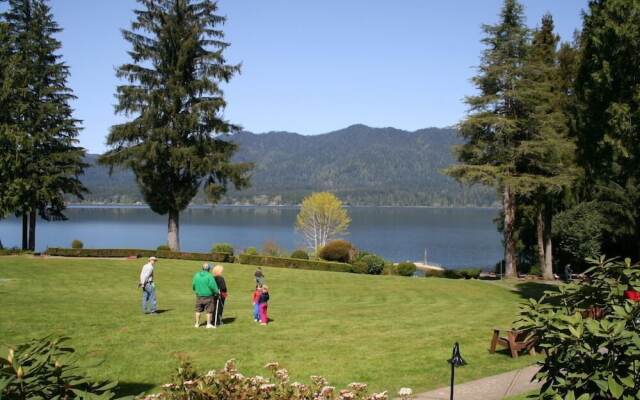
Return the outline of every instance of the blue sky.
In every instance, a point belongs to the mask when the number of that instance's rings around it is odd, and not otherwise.
[[[283,130],[307,134],[324,133],[358,123],[379,127],[390,126],[410,130],[433,126],[448,126],[457,123],[465,114],[464,96],[475,92],[469,81],[478,63],[481,50],[482,23],[495,23],[503,0],[399,0],[395,1],[369,0],[219,0],[221,12],[229,18],[224,31],[232,45],[227,52],[228,61],[243,63],[243,72],[224,88],[229,105],[225,113],[226,118],[253,132]],[[92,153],[105,151],[105,137],[110,126],[124,118],[113,114],[116,66],[127,61],[128,44],[121,38],[120,29],[129,27],[137,3],[133,0],[50,0],[55,18],[65,31],[59,35],[63,45],[62,54],[71,69],[70,85],[79,98],[74,104],[76,116],[85,122],[79,141]],[[557,32],[567,41],[581,24],[581,10],[586,7],[587,0],[524,0],[528,24],[535,27],[544,13],[548,11],[554,16]]]

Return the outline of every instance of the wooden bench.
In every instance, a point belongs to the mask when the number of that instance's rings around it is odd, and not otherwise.
[[[510,351],[512,358],[517,358],[520,351],[525,350],[530,354],[535,355],[535,346],[538,338],[533,337],[529,337],[530,331],[526,330],[502,329],[495,328],[494,331],[490,349],[490,353],[495,353],[498,344],[506,348]],[[506,335],[500,335],[501,332],[505,332]]]

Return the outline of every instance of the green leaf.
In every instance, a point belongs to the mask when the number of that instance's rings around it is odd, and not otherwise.
[[[622,395],[624,393],[624,389],[623,386],[618,383],[613,375],[610,375],[608,379],[608,388],[610,393],[611,393],[614,398],[619,399]]]
[[[628,375],[624,377],[618,377],[618,378],[624,386],[628,387],[629,388],[634,388],[635,385],[634,378],[632,375]]]

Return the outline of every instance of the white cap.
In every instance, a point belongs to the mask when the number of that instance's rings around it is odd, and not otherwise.
[[[152,256],[147,259],[150,261],[155,261],[158,259],[154,256]]]

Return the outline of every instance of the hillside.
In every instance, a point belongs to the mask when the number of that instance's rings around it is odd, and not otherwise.
[[[441,174],[441,170],[454,162],[452,147],[460,142],[454,129],[429,128],[411,132],[390,128],[373,128],[362,125],[354,125],[345,129],[321,135],[307,136],[285,132],[273,132],[262,134],[242,132],[230,138],[241,146],[235,160],[255,162],[256,167],[253,173],[251,188],[240,192],[231,190],[224,202],[246,204],[295,204],[312,191],[326,190],[334,192],[348,204],[359,205],[485,206],[495,204],[495,191],[485,188],[464,188],[453,180]],[[86,196],[86,201],[128,203],[141,201],[132,173],[118,170],[109,178],[107,168],[95,166],[88,169],[83,180],[92,193]],[[98,156],[90,155],[87,162],[93,164]],[[195,203],[205,203],[204,196],[198,196]]]

